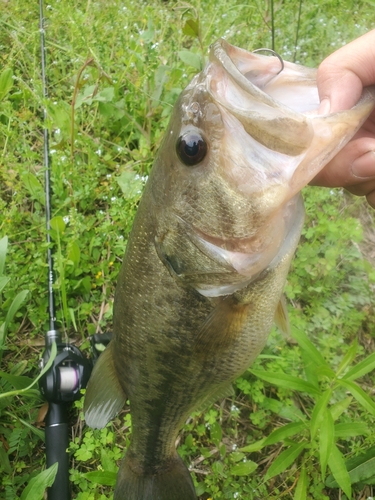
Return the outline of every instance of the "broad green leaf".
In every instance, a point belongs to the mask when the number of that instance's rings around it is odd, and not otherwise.
[[[196,494],[198,497],[202,496],[206,491],[207,488],[205,483],[203,482],[198,482],[195,488]]]
[[[348,350],[340,364],[336,372],[337,377],[351,364],[355,357],[357,353],[358,348],[358,344],[357,340],[355,340]]]
[[[140,196],[142,192],[143,188],[143,182],[140,176],[134,171],[124,170],[121,175],[115,178],[117,182],[126,199],[130,200]]]
[[[114,97],[114,87],[107,87],[102,90],[96,94],[92,97],[92,101],[105,102],[112,102]]]
[[[147,42],[147,43],[151,43],[154,39],[155,35],[155,29],[153,23],[152,18],[149,17],[148,22],[147,30],[143,31],[140,37],[141,37],[141,40]]]
[[[336,439],[341,438],[348,438],[360,435],[365,435],[371,432],[368,426],[365,422],[352,422],[348,423],[339,423],[334,426],[334,434]]]
[[[15,376],[19,376],[21,375],[27,370],[28,366],[29,363],[27,359],[23,359],[25,360],[20,361],[13,366],[11,368],[10,373]]]
[[[305,423],[302,422],[296,423],[293,422],[273,431],[265,440],[262,446],[265,446],[273,444],[304,431],[307,428]]]
[[[348,397],[344,399],[340,401],[339,401],[331,406],[330,409],[333,420],[336,421],[341,415],[349,406],[351,403],[353,399],[352,397]]]
[[[60,130],[60,135],[59,140],[70,137],[71,129],[71,106],[66,101],[62,100],[63,101],[55,101],[52,105],[48,100],[46,104],[48,111],[48,115],[52,122],[53,127]]]
[[[39,380],[50,368],[52,365],[57,353],[57,347],[55,342],[54,342],[51,347],[50,357],[47,363],[36,379],[34,379],[32,383],[27,387],[22,389],[0,393],[0,399],[4,399],[8,397],[10,397],[21,394],[26,394]]]
[[[332,417],[330,412],[328,408],[326,408],[323,414],[323,418],[320,424],[319,447],[319,452],[321,471],[322,479],[324,480],[326,472],[327,463],[331,453],[334,442],[334,425]]]
[[[74,309],[69,307],[68,310],[70,319],[71,319],[73,325],[76,332],[78,331],[78,330],[75,317],[75,313]]]
[[[276,459],[271,465],[266,474],[264,479],[267,480],[283,472],[294,462],[308,444],[304,440],[303,442],[294,444],[280,454]]]
[[[308,481],[306,471],[307,470],[303,467],[302,467],[299,478],[297,484],[293,500],[306,500],[307,498],[307,491]]]
[[[348,498],[351,498],[351,483],[349,475],[345,465],[344,459],[338,447],[334,444],[331,451],[331,454],[328,460],[328,465],[331,471],[333,476],[340,488],[344,491]]]
[[[210,434],[211,438],[215,444],[216,446],[221,442],[222,438],[222,430],[220,425],[218,422],[214,422],[214,423],[210,425]]]
[[[323,357],[317,349],[308,338],[306,334],[300,329],[295,329],[292,333],[293,336],[297,341],[301,349],[305,351],[309,356],[314,363],[318,366],[325,366],[330,367]]]
[[[113,472],[117,473],[118,468],[114,460],[109,454],[106,448],[102,448],[101,451],[101,464],[104,470],[106,471]]]
[[[27,172],[21,177],[25,187],[30,194],[32,198],[36,200],[43,206],[45,205],[45,194],[42,186],[38,179],[32,172]]]
[[[311,439],[312,440],[314,439],[317,431],[324,416],[326,412],[327,406],[331,397],[332,393],[332,389],[327,389],[315,404],[311,417],[310,429]]]
[[[5,318],[5,325],[4,330],[6,336],[6,331],[10,322],[13,320],[14,316],[17,312],[26,298],[29,291],[27,290],[22,290],[22,292],[20,292],[15,296],[10,305],[7,314]],[[1,344],[1,338],[0,340],[0,346]]]
[[[89,293],[91,290],[91,280],[89,276],[85,276],[84,278],[78,281],[74,287],[74,289],[79,289],[77,288],[82,287],[84,291],[84,292]]]
[[[11,68],[6,68],[1,72],[0,77],[0,101],[9,93],[13,85],[13,73]]]
[[[317,373],[318,377],[326,377],[331,380],[335,379],[336,375],[334,371],[327,365],[321,365],[316,367],[316,375]]]
[[[262,439],[244,447],[240,448],[239,451],[247,453],[252,453],[261,450],[264,446],[265,438]]]
[[[230,454],[231,461],[232,459],[234,462],[238,462],[246,457],[245,453],[243,453],[239,451],[235,451]]]
[[[2,292],[2,291],[10,280],[11,279],[5,276],[0,276],[0,292]]]
[[[4,448],[3,443],[4,442],[0,441],[0,462],[4,470],[7,474],[11,474],[12,470],[9,460],[9,458],[8,454]]]
[[[52,486],[54,482],[57,473],[58,467],[58,461],[55,464],[40,473],[35,477],[31,479],[27,486],[24,490],[19,500],[43,500],[46,488]]]
[[[248,460],[249,461],[242,462],[235,465],[231,467],[230,471],[231,475],[238,476],[246,476],[250,474],[255,471],[258,466],[254,461]]]
[[[18,376],[3,372],[0,372],[0,378],[2,378],[6,380],[16,388],[14,389],[23,389],[29,386],[33,381],[31,378],[24,376]]]
[[[305,392],[316,395],[321,395],[320,391],[314,386],[310,383],[293,376],[282,373],[271,373],[266,371],[256,370],[249,370],[252,374],[259,378],[277,386],[288,389],[295,390],[301,392]]]
[[[64,221],[62,216],[56,216],[51,219],[50,219],[49,223],[52,230],[53,230],[57,233],[60,234],[64,233],[66,225]]]
[[[199,38],[199,21],[195,19],[191,18],[186,21],[186,22],[183,28],[183,33],[188,36],[195,38]]]
[[[302,413],[300,409],[295,406],[284,405],[278,413],[279,416],[283,418],[291,421],[296,423],[300,423],[306,421],[306,416]]]
[[[158,105],[167,77],[168,66],[162,65],[160,65],[157,69],[155,73],[154,80],[154,90],[151,97],[152,99],[152,107],[154,107]]]
[[[80,249],[78,245],[75,241],[71,241],[68,245],[68,254],[67,258],[72,262],[73,262],[75,266],[79,266],[78,265],[80,261]]]
[[[355,383],[347,380],[339,379],[338,382],[343,386],[349,390],[349,391],[357,401],[360,404],[370,413],[375,416],[375,404],[371,398]]]
[[[9,237],[5,236],[4,237],[0,239],[0,275],[2,275],[4,274],[4,270],[6,257],[8,246],[8,238]]]
[[[346,464],[352,484],[360,482],[365,482],[371,479],[375,478],[375,447],[373,447],[364,454],[353,458],[347,461]]]
[[[41,440],[44,441],[45,441],[45,434],[44,430],[39,429],[32,425],[30,423],[25,420],[18,417],[18,420]],[[11,415],[10,411],[9,413],[8,411],[8,415]]]
[[[26,298],[29,292],[28,290],[24,290],[20,292],[19,292],[13,300],[9,308],[7,313],[5,322],[8,324],[12,321],[15,315],[20,308],[22,304]]]
[[[97,85],[93,84],[95,85],[90,85],[83,88],[81,92],[78,94],[74,105],[75,109],[77,109],[84,103],[91,105],[92,103],[92,97],[97,88]]]
[[[341,379],[346,380],[352,381],[365,375],[375,369],[375,352],[374,352],[356,365],[347,372]]]
[[[307,381],[316,387],[319,388],[319,379],[317,375],[317,366],[313,359],[308,353],[308,352],[302,349],[301,350],[301,356],[302,358],[305,375]]]
[[[105,486],[113,486],[115,485],[117,476],[117,472],[113,471],[92,471],[94,472],[89,472],[85,474],[82,476],[94,483],[99,484]]]
[[[17,312],[21,306],[25,299],[28,293],[28,289],[18,293],[12,302],[9,308],[6,316],[5,321],[0,328],[0,348],[5,344],[5,341],[9,324],[13,319],[14,316]],[[2,352],[0,349],[0,361],[2,356]]]
[[[359,482],[363,482],[367,484],[373,484],[373,480],[375,479],[375,447],[372,447],[365,453],[361,455],[357,456],[345,461],[345,465],[350,477],[351,485]],[[327,478],[326,485],[332,488],[337,488],[338,484],[332,475]]]
[[[183,62],[188,65],[193,67],[199,71],[201,71],[203,67],[203,63],[202,58],[201,56],[188,50],[180,50],[182,51],[178,51],[178,55]]]

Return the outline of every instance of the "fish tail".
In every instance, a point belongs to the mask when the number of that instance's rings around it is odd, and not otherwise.
[[[131,459],[126,455],[120,466],[117,479],[114,495],[114,500],[197,500],[194,486],[189,472],[182,460],[177,454],[164,466],[157,468],[156,466],[152,472],[139,472],[134,470]]]

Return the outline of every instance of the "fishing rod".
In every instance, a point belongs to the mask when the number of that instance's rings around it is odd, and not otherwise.
[[[58,470],[53,484],[48,490],[48,500],[71,500],[69,477],[69,456],[67,451],[69,444],[68,412],[69,404],[81,396],[80,392],[87,384],[91,371],[91,363],[85,358],[77,347],[67,342],[63,342],[61,333],[56,326],[56,319],[54,295],[54,276],[50,229],[51,213],[51,172],[49,148],[49,138],[46,101],[47,97],[45,31],[43,0],[39,0],[39,17],[41,60],[41,70],[43,105],[43,139],[44,143],[43,160],[45,172],[45,202],[48,275],[48,301],[49,329],[45,335],[45,349],[40,362],[40,370],[44,367],[50,359],[52,344],[56,344],[57,352],[51,367],[40,380],[40,389],[45,399],[48,403],[48,410],[45,420],[45,440],[46,460],[47,468],[58,462]]]

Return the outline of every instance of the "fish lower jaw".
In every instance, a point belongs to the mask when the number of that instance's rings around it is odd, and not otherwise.
[[[229,270],[231,270],[244,277],[243,281],[247,283],[256,277],[260,272],[264,270],[276,255],[283,239],[284,233],[279,226],[265,234],[259,235],[249,238],[242,238],[227,240],[211,236],[193,228],[194,233],[193,242],[202,252],[213,260],[221,263]]]

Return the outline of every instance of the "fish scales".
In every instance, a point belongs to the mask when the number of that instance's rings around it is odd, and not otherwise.
[[[299,239],[304,217],[303,203],[299,192],[354,134],[374,106],[375,89],[366,89],[359,103],[351,110],[331,115],[319,115],[315,71],[287,62],[281,74],[278,59],[252,54],[220,40],[212,46],[207,66],[186,88],[176,103],[166,135],[151,172],[137,212],[117,284],[114,307],[114,338],[96,364],[86,392],[85,415],[87,424],[101,428],[130,400],[132,432],[130,445],[120,466],[114,494],[115,500],[193,500],[197,498],[190,474],[174,448],[178,433],[190,414],[230,392],[231,382],[247,369],[264,347],[275,316],[279,324],[285,324],[285,308],[281,299],[290,263]]]

